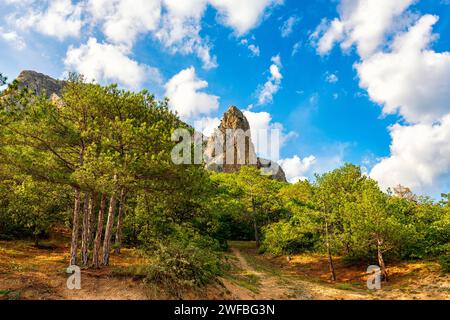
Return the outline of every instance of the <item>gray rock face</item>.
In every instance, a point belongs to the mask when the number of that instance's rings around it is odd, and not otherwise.
[[[229,173],[233,173],[239,171],[242,166],[257,166],[257,159],[254,145],[251,140],[250,126],[248,121],[240,110],[233,105],[225,114],[218,129],[216,129],[213,135],[209,138],[205,152],[205,156],[208,170]]]
[[[244,131],[245,132],[250,130],[250,125],[247,119],[241,111],[235,106],[231,106],[225,113],[221,122],[219,129],[223,132],[227,129],[233,129],[235,130],[240,129]]]
[[[265,159],[259,158],[258,159],[258,168],[260,168],[263,172],[263,173],[273,177],[273,179],[275,179],[283,182],[287,182],[287,179],[284,171],[279,164],[273,161]]]
[[[33,71],[25,70],[27,71],[22,71],[16,79],[19,83],[19,89],[27,88],[33,92],[38,95],[46,94],[50,98],[55,97],[53,95],[60,96],[64,85],[64,81],[56,80],[46,75]]]
[[[285,182],[287,181],[285,174],[281,167],[275,162],[257,157],[255,147],[252,141],[249,122],[241,111],[236,106],[231,106],[225,114],[219,127],[209,139],[205,151],[206,169],[217,172],[230,173],[238,172],[242,166],[253,166],[261,169],[263,173],[271,176],[275,179]]]

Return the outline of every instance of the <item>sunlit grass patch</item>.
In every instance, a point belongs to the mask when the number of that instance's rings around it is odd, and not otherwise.
[[[230,247],[233,247],[241,250],[248,249],[255,249],[256,247],[256,242],[252,241],[228,241]]]
[[[354,291],[356,289],[352,284],[346,283],[339,283],[335,285],[336,288],[341,290]]]
[[[228,271],[224,274],[224,278],[234,283],[239,286],[244,288],[254,293],[259,293],[261,284],[259,276],[251,270],[243,270],[236,266],[237,261],[238,263],[238,258],[232,255],[226,255],[227,267]]]
[[[240,272],[230,272],[226,274],[225,274],[224,278],[231,281],[232,282],[239,286],[249,290],[254,293],[259,293],[260,289],[260,278],[255,274],[251,272],[242,271]]]

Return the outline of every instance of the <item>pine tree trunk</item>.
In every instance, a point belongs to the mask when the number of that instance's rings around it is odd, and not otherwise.
[[[75,201],[74,206],[73,221],[72,234],[71,245],[70,266],[76,265],[77,261],[78,238],[79,232],[79,218],[80,210],[81,196],[81,192],[79,188],[75,188]]]
[[[94,211],[95,204],[97,196],[94,192],[92,194],[89,200],[88,217],[88,250],[92,248],[92,244],[93,240],[95,226],[94,225],[95,218]]]
[[[89,203],[90,197],[89,193],[86,193],[85,195],[83,213],[82,235],[81,255],[82,265],[86,267],[88,260],[88,242],[89,220]]]
[[[123,188],[120,195],[120,203],[118,215],[118,220],[116,228],[115,243],[115,252],[116,254],[120,254],[122,241],[122,229],[124,212],[125,200],[125,193]]]
[[[117,195],[113,194],[110,199],[110,203],[109,207],[107,223],[105,231],[105,235],[103,247],[103,265],[108,266],[109,264],[110,251],[111,243],[112,232],[113,228],[115,215],[116,200],[116,196]]]
[[[254,203],[252,203],[253,211],[253,222],[255,238],[256,243],[256,247],[259,249],[261,244],[258,230],[257,219],[256,208]]]
[[[377,239],[377,251],[378,261],[381,271],[382,276],[384,281],[388,282],[388,274],[384,260],[382,251],[381,247],[383,243],[383,241],[379,239]]]
[[[99,265],[99,259],[101,242],[103,230],[103,226],[104,214],[106,206],[106,195],[102,193],[101,201],[98,214],[97,223],[97,227],[96,234],[94,242],[93,257],[93,267],[98,269]]]
[[[329,234],[328,221],[325,213],[325,224],[326,240],[326,244],[328,259],[329,268],[331,276],[331,280],[334,281],[336,281],[336,274],[335,272],[333,260],[331,252],[330,239]]]

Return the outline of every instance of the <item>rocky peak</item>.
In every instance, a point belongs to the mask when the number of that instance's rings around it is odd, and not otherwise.
[[[44,93],[49,97],[51,97],[55,95],[60,96],[64,85],[64,81],[57,80],[45,75],[34,71],[26,70],[20,73],[16,80],[19,82],[19,89],[27,88],[36,94],[40,95]]]
[[[257,157],[255,148],[251,138],[250,125],[244,114],[235,106],[231,106],[225,113],[218,129],[210,138],[208,141],[205,153],[205,157],[207,159],[207,169],[212,171],[230,173],[239,171],[242,166],[254,166],[261,170],[266,174],[271,176],[275,179],[286,182],[285,174],[280,166],[275,162]],[[229,161],[229,158],[234,158],[234,161]],[[232,157],[227,155],[234,155]],[[232,141],[227,140],[232,139]]]
[[[241,110],[240,110],[235,106],[231,106],[225,113],[221,122],[219,129],[224,133],[227,129],[231,129],[235,130],[240,129],[244,131],[245,132],[251,129],[248,121],[246,117],[244,115]]]

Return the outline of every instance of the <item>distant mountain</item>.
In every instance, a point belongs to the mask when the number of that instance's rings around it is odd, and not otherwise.
[[[57,80],[53,78],[43,74],[34,71],[26,70],[20,73],[16,80],[19,82],[19,89],[27,88],[33,92],[38,95],[45,93],[50,97],[53,95],[58,95],[59,97],[64,86],[64,81]]]

